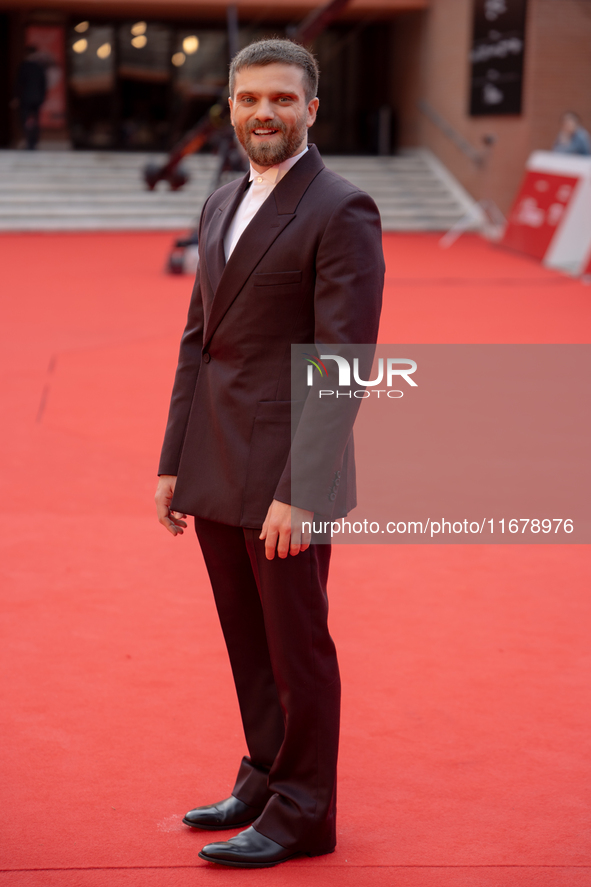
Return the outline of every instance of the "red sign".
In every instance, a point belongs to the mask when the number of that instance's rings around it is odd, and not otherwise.
[[[503,240],[504,245],[539,259],[543,259],[561,223],[579,180],[576,176],[557,175],[539,171],[527,171],[520,190],[512,208]]]
[[[65,126],[66,114],[65,63],[65,39],[64,28],[59,26],[31,25],[26,28],[26,44],[37,47],[39,60],[45,66],[47,79],[47,95],[40,114],[40,125],[42,129],[61,129]]]

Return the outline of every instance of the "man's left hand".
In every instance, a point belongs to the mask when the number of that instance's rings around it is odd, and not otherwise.
[[[280,558],[285,558],[290,554],[294,556],[306,550],[310,544],[311,534],[310,530],[315,512],[295,507],[277,500],[273,500],[268,510],[259,538],[265,541],[265,553],[268,560],[273,560],[276,551]],[[304,532],[302,526],[306,521],[309,525]]]

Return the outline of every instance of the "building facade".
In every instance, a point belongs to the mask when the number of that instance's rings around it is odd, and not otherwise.
[[[532,150],[551,148],[563,111],[574,110],[591,127],[591,0],[351,0],[340,14],[313,42],[321,66],[320,113],[313,137],[322,152],[344,154],[388,154],[411,147],[429,147],[476,199],[491,198],[506,212],[519,182],[526,158]],[[0,0],[0,145],[15,148],[22,140],[14,99],[18,69],[26,45],[36,46],[46,65],[50,90],[42,112],[42,145],[69,146],[81,150],[168,150],[213,107],[225,105],[227,70],[231,49],[258,37],[288,34],[317,4],[308,0],[251,0],[229,8],[224,0],[209,0],[205,3],[152,0],[35,0]]]

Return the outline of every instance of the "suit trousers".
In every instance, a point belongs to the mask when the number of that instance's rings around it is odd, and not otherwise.
[[[195,517],[196,530],[210,578],[234,678],[249,755],[242,760],[232,794],[248,805],[265,809],[254,824],[256,830],[285,847],[308,851],[329,852],[336,844],[336,775],[340,713],[340,678],[335,647],[328,630],[327,582],[331,550],[330,544],[315,544],[297,555],[267,560],[259,529],[230,526]]]

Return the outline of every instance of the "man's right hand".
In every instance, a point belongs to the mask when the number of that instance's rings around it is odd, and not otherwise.
[[[174,476],[163,475],[159,477],[155,498],[157,514],[159,522],[174,536],[183,534],[183,530],[187,527],[186,521],[182,520],[188,516],[177,512],[172,512],[170,509],[177,478]]]

